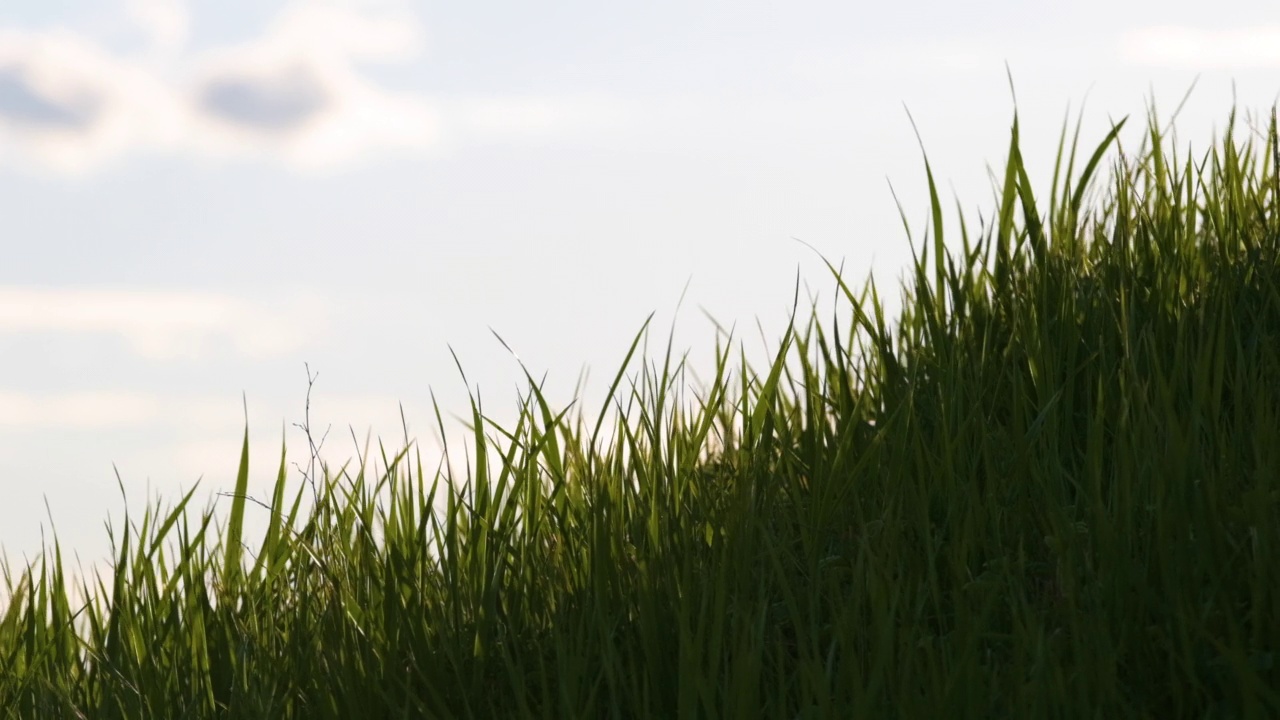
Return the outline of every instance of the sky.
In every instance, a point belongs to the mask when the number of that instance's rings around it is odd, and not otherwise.
[[[1024,152],[1037,193],[1047,196],[1059,132],[1083,110],[1081,142],[1089,153],[1117,119],[1132,116],[1121,141],[1136,148],[1152,102],[1164,123],[1195,83],[1175,127],[1180,154],[1206,151],[1232,109],[1267,114],[1280,92],[1280,4],[1223,0],[1206,21],[1202,2],[952,3],[750,2],[276,2],[269,0],[43,0],[0,4],[0,545],[18,567],[57,537],[64,553],[91,567],[108,553],[106,526],[201,483],[193,504],[225,514],[248,421],[251,495],[266,499],[285,442],[294,483],[311,454],[301,425],[307,417],[324,459],[335,468],[382,441],[391,454],[413,439],[430,473],[440,461],[433,395],[458,465],[472,394],[499,425],[513,427],[527,367],[557,407],[567,406],[586,371],[582,408],[593,419],[632,340],[653,313],[647,357],[688,356],[690,391],[714,375],[715,317],[757,369],[767,364],[786,328],[798,280],[803,312],[811,294],[830,319],[835,285],[816,248],[857,288],[871,275],[892,311],[911,255],[895,195],[919,243],[929,212],[923,141],[955,239],[957,201],[971,222],[995,208],[989,172],[1004,163],[1016,95]]]

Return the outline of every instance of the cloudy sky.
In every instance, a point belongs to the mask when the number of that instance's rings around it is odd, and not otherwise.
[[[1167,119],[1198,76],[1196,88],[1177,122],[1179,144],[1201,152],[1225,122],[1234,94],[1242,111],[1266,112],[1280,91],[1280,5],[1224,0],[1206,22],[1200,2],[967,3],[731,2],[279,2],[256,0],[45,0],[0,4],[0,540],[12,560],[33,555],[52,522],[65,551],[79,550],[86,563],[106,552],[104,521],[123,514],[116,469],[135,512],[157,496],[170,500],[202,476],[200,502],[233,484],[247,400],[253,486],[259,494],[275,474],[282,438],[300,465],[309,457],[301,429],[312,370],[311,423],[334,465],[353,457],[370,433],[394,450],[403,445],[400,407],[430,469],[439,461],[431,392],[460,444],[469,388],[504,426],[514,419],[522,370],[492,333],[499,333],[560,406],[568,403],[585,368],[587,413],[596,412],[630,342],[650,312],[655,314],[649,356],[660,357],[673,324],[675,349],[704,380],[710,373],[716,330],[703,311],[734,330],[751,362],[763,363],[784,330],[796,279],[830,309],[833,282],[809,242],[860,283],[871,272],[893,302],[909,253],[890,182],[919,236],[928,211],[923,161],[906,111],[914,117],[949,208],[957,197],[971,219],[993,208],[988,168],[1002,165],[1013,108],[1005,64],[1012,70],[1031,176],[1046,192],[1058,133],[1084,102],[1083,140],[1093,147],[1115,119],[1136,116],[1123,140],[1137,146],[1148,101]]]

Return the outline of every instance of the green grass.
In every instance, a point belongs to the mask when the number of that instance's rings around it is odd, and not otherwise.
[[[1068,152],[1064,126],[1045,215],[1022,163],[1016,117],[994,218],[974,228],[960,215],[962,253],[944,252],[943,212],[927,162],[931,224],[910,271],[900,323],[887,323],[874,282],[856,294],[828,263],[848,309],[846,326],[792,320],[766,373],[730,369],[732,340],[718,348],[715,381],[686,403],[683,361],[627,373],[648,328],[641,327],[596,417],[554,408],[531,377],[515,428],[497,428],[472,401],[474,448],[466,478],[426,477],[410,446],[383,461],[384,474],[338,472],[290,490],[282,454],[273,496],[247,502],[248,428],[228,525],[186,512],[190,492],[168,511],[157,505],[113,534],[114,576],[82,589],[96,599],[76,606],[56,541],[35,563],[4,572],[11,599],[0,614],[0,710],[15,718],[1040,718],[1272,718],[1280,716],[1280,157],[1274,109],[1261,148],[1236,143],[1234,110],[1224,140],[1197,161],[1169,155],[1153,109],[1137,154],[1123,151],[1116,126],[1077,169],[1078,124]],[[264,538],[243,536],[246,513],[270,513]],[[1105,196],[1092,195],[1104,158],[1118,150]],[[602,434],[611,409],[623,420]]]

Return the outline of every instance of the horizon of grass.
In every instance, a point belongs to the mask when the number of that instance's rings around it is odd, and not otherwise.
[[[110,582],[82,580],[86,601],[73,607],[57,541],[16,576],[3,565],[10,600],[0,613],[0,713],[14,718],[463,717],[593,718],[1052,717],[1261,718],[1280,716],[1280,230],[1280,155],[1274,106],[1263,150],[1235,147],[1233,107],[1224,141],[1198,163],[1167,156],[1154,107],[1138,154],[1129,163],[1115,123],[1075,178],[1079,120],[1063,167],[1067,124],[1060,135],[1047,216],[1042,216],[1021,156],[1016,108],[995,216],[972,237],[957,202],[963,248],[958,260],[945,252],[942,208],[926,155],[931,217],[897,326],[889,329],[873,279],[856,295],[830,261],[826,263],[850,309],[850,328],[824,332],[816,309],[801,333],[793,316],[767,374],[727,371],[731,350],[717,339],[715,379],[690,407],[684,404],[683,363],[648,366],[620,392],[649,320],[637,334],[594,422],[553,408],[530,373],[515,429],[498,428],[471,399],[473,447],[463,483],[438,469],[430,483],[407,443],[374,477],[342,471],[287,488],[284,446],[271,499],[248,498],[248,419],[229,521],[216,525],[211,509],[193,524],[186,511],[194,487],[167,511],[158,504],[110,536],[115,564]],[[1084,201],[1111,145],[1121,154],[1099,208]],[[256,547],[242,534],[249,501],[271,513]],[[611,405],[619,415],[611,434],[600,434]]]

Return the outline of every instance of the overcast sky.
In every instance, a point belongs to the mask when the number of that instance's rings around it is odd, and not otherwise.
[[[64,552],[79,550],[87,563],[106,551],[105,521],[123,516],[114,462],[135,513],[158,495],[168,503],[203,475],[197,503],[233,486],[248,397],[252,487],[260,498],[277,470],[282,436],[293,462],[309,457],[300,424],[312,369],[312,427],[330,431],[323,455],[336,465],[356,455],[352,433],[401,448],[400,404],[430,470],[439,460],[430,391],[460,443],[469,382],[490,415],[509,427],[523,383],[520,367],[489,330],[500,334],[561,407],[569,402],[584,366],[590,374],[583,400],[592,418],[636,331],[656,311],[648,355],[659,358],[674,322],[675,348],[705,380],[711,376],[716,317],[759,368],[784,332],[797,276],[830,312],[834,281],[804,240],[839,265],[857,288],[871,271],[894,307],[910,249],[889,186],[895,189],[919,240],[928,212],[924,165],[906,110],[918,125],[953,226],[956,197],[972,220],[994,208],[988,169],[1002,167],[1014,108],[1005,68],[1012,69],[1031,179],[1046,196],[1058,134],[1085,103],[1082,142],[1091,151],[1115,119],[1134,116],[1122,139],[1136,147],[1150,100],[1166,120],[1196,78],[1200,79],[1177,124],[1180,147],[1203,151],[1226,121],[1234,87],[1241,111],[1267,112],[1280,89],[1280,4],[1223,0],[1206,18],[1203,2],[787,2],[277,2],[257,0],[45,0],[0,3],[0,540],[12,561],[33,555],[49,529],[46,499]]]

